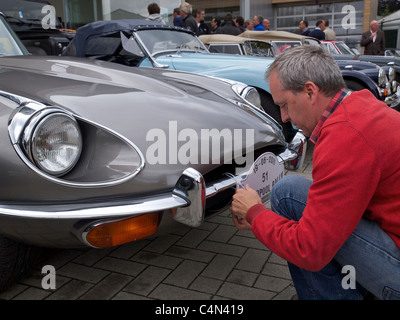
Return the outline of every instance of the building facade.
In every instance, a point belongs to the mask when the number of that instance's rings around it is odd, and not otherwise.
[[[353,46],[357,46],[363,31],[368,30],[370,21],[376,19],[378,0],[363,0],[345,1],[323,0],[312,1],[296,0],[193,0],[188,2],[192,4],[193,8],[204,8],[206,13],[206,22],[210,22],[213,16],[223,18],[226,13],[231,13],[234,17],[239,15],[246,19],[250,19],[259,14],[270,20],[272,29],[294,32],[299,32],[298,25],[300,20],[307,19],[311,29],[315,27],[315,22],[319,19],[329,19],[331,28],[336,32],[338,39],[343,40]],[[56,9],[57,14],[62,20],[66,28],[75,29],[91,21],[130,18],[144,18],[148,17],[147,6],[152,2],[157,2],[161,9],[161,14],[166,23],[172,24],[172,17],[173,9],[180,6],[182,0],[143,0],[139,1],[129,0],[48,0]]]

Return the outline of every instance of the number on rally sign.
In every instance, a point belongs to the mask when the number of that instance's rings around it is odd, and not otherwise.
[[[262,155],[254,162],[252,166],[248,172],[249,172],[241,182],[240,180],[238,184],[243,186],[248,185],[253,189],[257,191],[264,205],[270,200],[270,195],[273,185],[277,183],[284,175],[284,166],[273,153],[267,152]]]

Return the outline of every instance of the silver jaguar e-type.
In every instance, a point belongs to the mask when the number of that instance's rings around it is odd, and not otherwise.
[[[259,179],[260,190],[269,190],[267,183],[275,183],[284,165],[296,169],[300,164],[307,142],[299,131],[290,144],[285,140],[280,127],[275,121],[249,101],[256,103],[258,95],[253,88],[240,83],[182,72],[128,67],[103,61],[53,56],[30,56],[0,14],[0,180],[0,291],[12,282],[25,268],[34,247],[74,247],[87,246],[102,248],[121,244],[172,229],[174,224],[184,223],[192,227],[198,227],[207,216],[218,212],[228,205],[237,186],[251,174]],[[279,169],[277,174],[269,174],[267,163]]]

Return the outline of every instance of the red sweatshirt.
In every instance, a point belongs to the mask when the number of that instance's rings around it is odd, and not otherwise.
[[[362,217],[376,221],[400,248],[400,113],[387,107],[384,103],[376,100],[369,91],[354,92],[344,100],[328,118],[323,125],[314,149],[313,158],[312,184],[309,191],[307,205],[299,222],[289,220],[260,205],[253,206],[247,213],[246,219],[251,223],[253,231],[257,238],[271,250],[286,260],[304,269],[318,271],[328,264],[353,231]]]

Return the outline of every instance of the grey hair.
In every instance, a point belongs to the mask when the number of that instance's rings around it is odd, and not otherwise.
[[[185,13],[189,15],[190,14],[192,14],[192,5],[187,2],[183,2],[180,7],[180,10],[184,11]]]
[[[269,81],[272,71],[277,71],[283,90],[289,90],[295,92],[299,92],[303,90],[306,82],[311,81],[319,87],[323,94],[329,97],[334,96],[337,92],[346,87],[345,83],[338,65],[333,58],[327,51],[320,47],[311,45],[303,45],[287,50],[279,55],[270,66],[265,75],[266,81]]]

